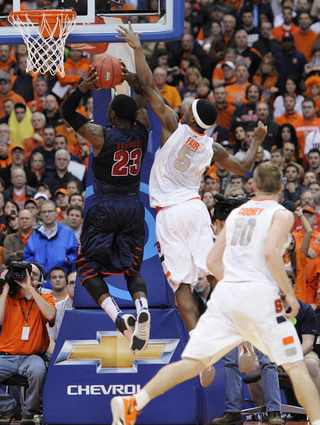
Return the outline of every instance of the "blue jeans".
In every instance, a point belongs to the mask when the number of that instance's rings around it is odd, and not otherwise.
[[[225,385],[225,412],[240,412],[242,408],[242,374],[238,366],[238,348],[236,347],[228,353],[222,358],[224,367]],[[261,352],[257,350],[258,360],[260,364],[262,380],[266,404],[266,408],[267,412],[274,411],[281,411],[281,399],[278,375],[277,367],[276,364],[270,362],[269,358]]]
[[[46,373],[46,368],[44,360],[39,355],[31,355],[27,356],[23,355],[0,355],[0,382],[17,374],[28,378],[28,388],[23,406],[21,406],[22,412],[28,415],[33,415],[37,414],[39,410]],[[5,394],[0,388],[0,415],[4,415],[10,413],[16,407],[17,403],[14,397],[9,394]]]

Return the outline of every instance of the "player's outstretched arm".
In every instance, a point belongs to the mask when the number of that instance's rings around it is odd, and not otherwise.
[[[98,79],[96,69],[90,65],[87,73],[82,82],[74,92],[70,94],[66,100],[61,104],[60,111],[61,116],[68,122],[75,131],[85,138],[92,144],[94,156],[98,154],[102,148],[104,141],[103,127],[92,123],[84,116],[76,111],[77,108],[84,94],[90,89],[95,91],[99,91],[102,89],[94,85]]]
[[[165,129],[172,133],[175,131],[178,126],[177,115],[170,107],[166,105],[159,91],[155,85],[152,73],[146,61],[139,38],[140,34],[134,34],[130,21],[129,24],[129,30],[123,26],[119,26],[117,30],[121,36],[115,36],[119,39],[128,43],[130,47],[134,50],[134,54],[136,66],[136,71],[138,86],[155,114],[159,119]],[[124,77],[128,82],[132,81],[132,76],[123,68]]]
[[[286,272],[282,255],[283,247],[287,239],[289,231],[291,230],[294,220],[293,214],[287,210],[277,210],[274,215],[267,237],[264,254],[267,267],[274,280],[275,280],[281,290],[285,293],[287,302],[291,308],[291,312],[285,315],[289,318],[294,317],[297,315],[299,308],[299,304],[295,296],[291,283],[288,278]]]
[[[226,245],[226,226],[224,226],[217,239],[214,245],[208,255],[206,262],[208,268],[215,278],[219,281],[223,279],[224,272],[224,268],[222,260],[224,252]]]
[[[254,131],[254,138],[252,143],[245,155],[243,159],[240,160],[229,154],[221,145],[217,143],[213,143],[213,149],[214,153],[213,160],[216,161],[228,170],[236,174],[241,175],[246,175],[251,169],[254,164],[256,157],[257,152],[259,147],[265,138],[267,134],[267,126],[263,125],[263,123],[259,120],[258,125]]]

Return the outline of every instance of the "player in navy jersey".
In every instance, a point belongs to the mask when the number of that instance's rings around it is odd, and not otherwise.
[[[141,174],[141,165],[147,150],[148,136],[150,125],[146,109],[137,107],[135,100],[125,95],[117,95],[110,104],[108,110],[108,120],[112,124],[105,128],[93,123],[76,111],[80,100],[89,89],[100,91],[95,85],[97,78],[97,72],[91,65],[83,81],[61,106],[62,116],[77,132],[91,143],[93,151],[92,169],[93,177],[94,199],[84,218],[78,255],[76,262],[78,274],[82,284],[91,296],[107,313],[115,323],[116,327],[131,341],[130,348],[135,355],[147,347],[150,328],[150,315],[148,308],[146,285],[140,274],[144,245],[144,207],[139,198],[139,190]],[[110,275],[125,275],[128,289],[137,308],[137,319],[132,315],[124,314],[110,295],[108,287],[103,278]]]

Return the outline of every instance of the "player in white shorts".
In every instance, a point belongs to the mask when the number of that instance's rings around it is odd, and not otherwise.
[[[294,221],[293,214],[277,203],[278,194],[282,189],[282,172],[276,165],[269,162],[260,164],[254,172],[255,191],[256,195],[254,199],[232,211],[226,221],[225,225],[207,259],[208,268],[217,277],[219,281],[207,306],[207,310],[201,317],[182,355],[183,360],[163,367],[157,374],[139,393],[129,397],[114,397],[111,402],[113,417],[113,425],[134,425],[137,415],[149,401],[182,382],[197,375],[209,365],[217,361],[240,342],[247,340],[267,355],[279,365],[281,364],[291,379],[297,400],[304,407],[312,425],[320,425],[320,401],[318,393],[305,365],[300,342],[293,325],[288,319],[296,316],[299,309],[299,305],[287,276],[282,256],[283,248]],[[278,292],[278,287],[285,293],[291,312],[286,315]]]
[[[153,76],[146,62],[139,39],[133,32],[130,24],[128,29],[120,26],[118,38],[127,42],[134,50],[137,75],[133,76],[123,66],[124,76],[131,84],[134,77],[138,80],[135,89],[143,94],[155,114],[162,123],[161,146],[156,153],[149,180],[150,205],[159,211],[156,220],[156,228],[159,256],[168,281],[175,294],[180,314],[189,332],[194,329],[199,318],[199,313],[191,292],[192,286],[196,284],[199,276],[210,274],[206,266],[206,258],[213,245],[210,217],[206,207],[199,197],[199,190],[202,174],[213,159],[229,170],[242,176],[249,172],[255,160],[258,148],[267,134],[266,128],[261,122],[255,130],[253,142],[242,161],[228,154],[222,146],[206,135],[205,130],[214,125],[217,117],[217,108],[210,102],[203,99],[195,100],[186,113],[182,124],[179,124],[177,115],[164,101],[154,82]]]

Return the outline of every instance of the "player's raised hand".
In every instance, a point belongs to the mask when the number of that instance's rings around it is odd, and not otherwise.
[[[260,144],[262,143],[266,136],[268,131],[267,126],[262,123],[262,121],[260,121],[259,120],[258,125],[254,130],[254,141]]]
[[[290,313],[286,313],[285,315],[288,319],[296,317],[300,308],[300,306],[294,294],[290,295],[286,295],[286,301],[291,309]]]
[[[141,47],[140,38],[141,33],[134,34],[130,20],[128,23],[129,29],[128,29],[121,25],[118,26],[120,27],[116,29],[119,34],[121,34],[121,38],[120,36],[116,36],[119,40],[126,41],[129,45],[133,49]]]
[[[101,91],[101,87],[98,87],[96,84],[98,80],[98,76],[96,68],[90,64],[87,73],[79,86],[79,89],[84,93],[91,89],[92,90],[97,91]]]

